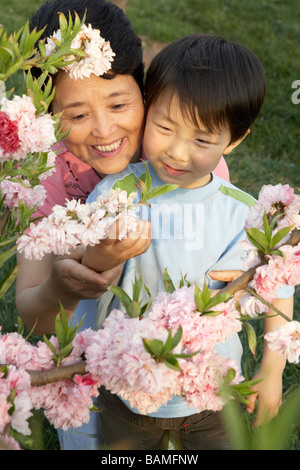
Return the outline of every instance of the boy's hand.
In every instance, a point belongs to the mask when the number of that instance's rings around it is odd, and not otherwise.
[[[257,403],[256,419],[252,422],[252,427],[260,426],[267,423],[277,415],[282,402],[282,374],[267,374],[267,371],[260,369],[254,377],[253,379],[261,379],[263,380],[251,388],[256,393],[248,397],[249,404],[245,407],[248,413],[253,413]]]
[[[226,270],[222,271],[211,271],[208,273],[211,279],[214,280],[229,283],[240,277],[244,272],[245,271],[235,270]],[[242,296],[246,294],[244,290],[238,290],[234,295],[235,301],[239,301]],[[212,290],[212,294],[216,294],[220,291],[216,290]]]
[[[82,264],[97,272],[101,272],[109,270],[123,263],[129,259],[144,253],[149,248],[151,241],[151,226],[150,222],[141,220],[138,224],[136,231],[128,234],[128,237],[119,241],[116,235],[118,229],[118,225],[111,227],[111,232],[112,236],[102,240],[99,244],[92,247],[88,246],[82,261]]]

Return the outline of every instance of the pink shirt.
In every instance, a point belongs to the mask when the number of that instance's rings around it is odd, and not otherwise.
[[[47,197],[43,206],[36,211],[35,217],[48,216],[52,211],[52,207],[56,204],[65,205],[66,200],[76,199],[85,202],[88,196],[101,179],[99,175],[88,165],[80,160],[67,150],[63,143],[58,143],[54,148],[55,150],[60,149],[56,162],[56,170],[52,175],[41,182],[44,186],[47,192]],[[223,156],[214,172],[216,174],[229,182],[229,171]]]

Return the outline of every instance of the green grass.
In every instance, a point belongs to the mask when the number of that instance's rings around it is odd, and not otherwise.
[[[216,34],[241,43],[253,50],[263,63],[267,78],[267,96],[260,115],[247,138],[227,159],[232,182],[256,197],[263,184],[287,183],[295,188],[300,186],[300,160],[299,149],[300,105],[293,104],[291,98],[293,92],[292,83],[300,78],[298,54],[300,39],[300,12],[298,0],[228,0],[224,2],[217,0],[145,0],[128,0],[126,12],[139,35],[150,41],[169,42],[181,36],[196,32]],[[42,0],[0,0],[0,21],[10,32],[19,29],[43,2]],[[14,330],[16,322],[16,311],[14,303],[14,290],[13,287],[0,304],[0,323],[6,331]],[[258,366],[261,357],[262,333],[261,325],[254,321],[259,339],[259,345],[255,358],[246,352],[243,363],[243,367],[247,378],[251,378]],[[285,397],[300,381],[299,366],[288,364],[284,373],[284,389]],[[296,424],[290,444],[290,449],[300,449],[300,428]],[[295,297],[295,318],[300,320],[300,289],[298,286]],[[47,439],[49,449],[53,449],[57,444],[55,439]]]

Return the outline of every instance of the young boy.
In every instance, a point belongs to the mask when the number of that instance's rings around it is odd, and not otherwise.
[[[208,274],[212,270],[241,270],[241,249],[238,242],[245,238],[244,223],[249,208],[254,202],[252,197],[212,173],[222,156],[228,154],[242,142],[256,118],[264,101],[265,91],[265,77],[263,69],[256,56],[244,47],[213,36],[203,35],[192,35],[176,41],[168,46],[155,57],[148,70],[146,82],[146,107],[147,115],[144,138],[144,147],[153,187],[174,182],[179,188],[165,195],[151,200],[151,210],[142,206],[141,217],[151,219],[152,239],[150,247],[145,253],[126,262],[119,285],[130,295],[135,274],[142,273],[144,283],[154,297],[163,290],[162,273],[166,267],[176,287],[184,274],[191,283],[196,282],[200,289],[206,279],[211,288],[221,288],[220,283],[212,282]],[[111,448],[121,442],[129,442],[133,449],[162,449],[167,447],[168,435],[172,430],[183,449],[224,449],[227,445],[225,433],[218,413],[209,412],[197,413],[186,405],[182,397],[175,397],[155,413],[144,416],[107,390],[101,389],[99,402],[100,436],[101,447]],[[258,388],[260,413],[267,412],[272,416],[277,413],[281,397],[281,377],[285,361],[267,350],[263,358],[262,368],[258,375],[265,379]],[[135,186],[125,184],[135,179],[127,176],[133,174],[137,179],[146,172],[144,163],[130,165],[120,174],[108,176],[98,185],[89,198],[88,202],[95,200],[99,194],[120,184],[130,192],[135,191]],[[235,335],[218,348],[219,353],[240,362],[242,350],[239,338]],[[291,316],[292,307],[291,290],[286,289],[277,302],[283,312]],[[273,328],[278,320],[268,318],[267,329]],[[109,310],[120,307],[119,301],[115,297]],[[248,410],[253,411],[255,398]]]

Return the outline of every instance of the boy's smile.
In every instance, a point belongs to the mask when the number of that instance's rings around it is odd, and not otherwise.
[[[228,154],[239,142],[229,145],[231,138],[229,131],[225,130],[219,133],[213,133],[203,129],[200,122],[198,127],[190,120],[183,116],[180,104],[176,98],[173,98],[169,106],[166,99],[160,100],[151,105],[147,117],[143,145],[146,156],[155,169],[161,180],[166,183],[175,183],[184,188],[191,189],[203,186],[209,183],[211,179],[211,174],[224,154]]]

